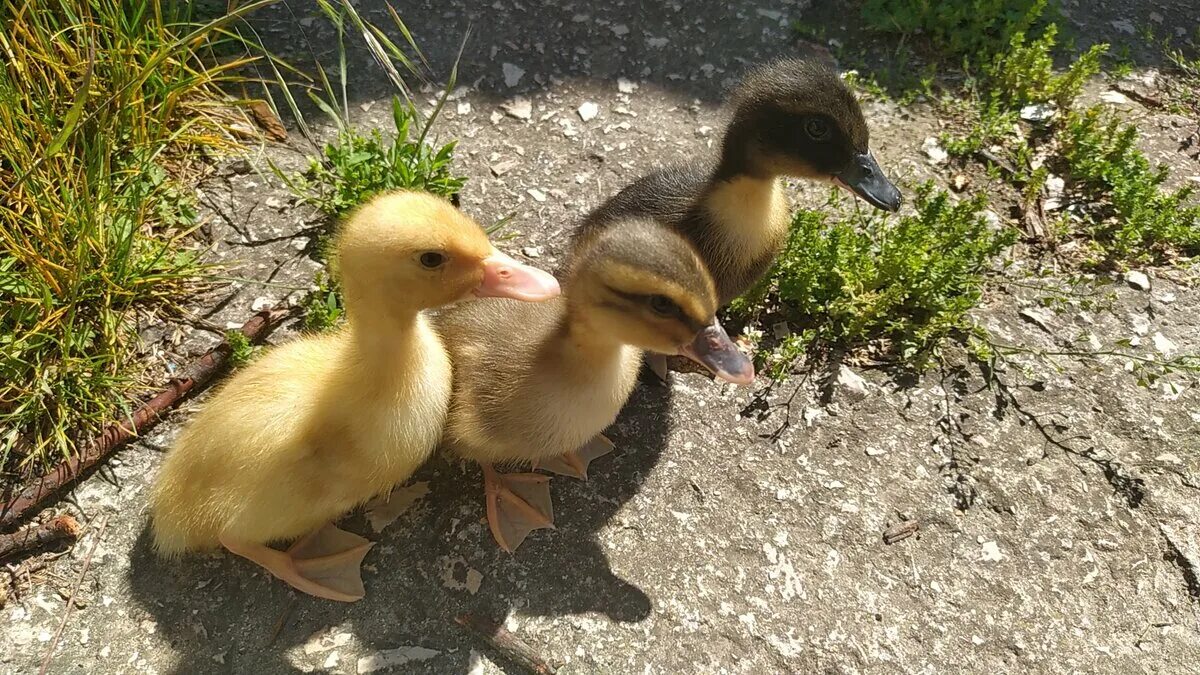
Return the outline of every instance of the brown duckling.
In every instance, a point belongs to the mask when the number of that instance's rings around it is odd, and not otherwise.
[[[341,228],[336,248],[348,321],[340,332],[305,338],[272,350],[223,385],[187,427],[165,459],[151,496],[153,538],[158,552],[167,555],[220,546],[253,561],[301,591],[331,600],[354,601],[364,595],[359,566],[372,543],[329,524],[356,506],[402,482],[430,456],[441,437],[451,394],[451,365],[444,346],[421,310],[481,295],[540,301],[558,295],[558,284],[548,273],[521,265],[493,247],[478,224],[441,199],[428,194],[403,192],[380,195],[350,216]],[[269,547],[270,542],[297,540],[286,552]]]
[[[649,218],[617,220],[579,247],[565,276],[563,297],[537,305],[503,301],[459,305],[435,312],[433,322],[449,351],[454,369],[454,392],[446,428],[447,446],[460,456],[483,466],[488,517],[493,535],[504,550],[515,550],[531,530],[552,526],[553,517],[547,476],[534,473],[500,474],[492,465],[523,463],[582,478],[590,460],[611,450],[611,444],[600,433],[613,422],[635,386],[644,350],[685,355],[704,365],[724,380],[746,384],[753,379],[753,364],[734,346],[716,318],[718,298],[713,280],[692,246],[678,233]]]
[[[856,98],[835,72],[815,62],[788,58],[761,66],[746,76],[732,96],[733,117],[726,129],[719,156],[711,160],[668,167],[641,177],[592,212],[572,236],[572,250],[576,250],[605,228],[630,217],[652,217],[671,226],[692,242],[713,275],[722,307],[747,290],[764,275],[783,246],[791,212],[780,179],[786,176],[836,183],[878,208],[896,211],[902,195],[884,173],[870,151],[868,129]]]

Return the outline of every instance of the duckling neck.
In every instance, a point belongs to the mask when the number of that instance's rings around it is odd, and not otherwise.
[[[732,181],[739,178],[757,179],[764,182],[777,178],[778,174],[759,166],[751,160],[751,149],[756,143],[754,125],[735,119],[727,129],[723,139],[721,153],[712,177],[713,181]]]
[[[391,308],[385,311],[366,311],[357,309],[347,296],[347,313],[348,333],[361,361],[377,374],[383,374],[394,370],[389,365],[406,363],[411,357],[412,348],[420,339],[421,320],[418,310]]]
[[[604,368],[619,366],[621,357],[632,348],[615,339],[609,332],[596,325],[581,312],[569,309],[556,334],[550,357],[560,361],[562,369],[576,372],[590,378],[599,376]]]

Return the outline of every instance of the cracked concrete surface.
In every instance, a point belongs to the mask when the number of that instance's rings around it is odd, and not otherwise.
[[[536,532],[514,556],[498,551],[487,532],[478,471],[438,459],[413,478],[428,490],[380,534],[357,514],[345,526],[380,541],[366,559],[367,599],[349,606],[298,595],[241,559],[213,554],[167,564],[149,555],[145,529],[146,492],[165,449],[204,398],[193,401],[75,490],[61,508],[107,528],[99,543],[94,528],[26,593],[8,600],[0,633],[0,672],[36,672],[63,611],[65,592],[94,543],[93,566],[52,663],[51,672],[336,672],[489,673],[518,671],[452,619],[467,612],[497,620],[565,673],[1193,672],[1200,661],[1200,391],[1182,376],[1143,389],[1117,357],[1040,359],[1018,355],[993,374],[952,348],[941,365],[914,382],[877,369],[855,369],[866,381],[861,399],[841,392],[824,401],[824,371],[811,371],[773,388],[720,386],[696,373],[674,373],[669,387],[640,387],[610,435],[619,451],[593,464],[590,482],[553,479],[558,530]],[[823,21],[837,12],[805,2],[541,3],[503,0],[487,5],[462,2],[397,4],[437,72],[446,72],[467,26],[474,30],[459,73],[465,88],[447,108],[438,135],[461,139],[455,168],[468,176],[462,208],[484,223],[515,213],[509,252],[536,252],[534,262],[551,270],[564,252],[567,233],[579,216],[650,168],[712,151],[719,138],[722,93],[747,64],[798,50],[787,21],[809,11]],[[318,219],[292,202],[277,180],[227,161],[200,189],[213,216],[203,232],[234,276],[271,280],[272,286],[240,282],[203,299],[210,320],[221,327],[308,285],[316,266],[307,256]],[[1037,289],[999,285],[974,314],[999,340],[1038,349],[1065,351],[1089,334],[1105,346],[1135,334],[1152,350],[1159,334],[1180,353],[1200,351],[1200,296],[1182,272],[1152,271],[1149,292],[1116,283],[1099,291],[1115,295],[1097,310],[1071,298],[1057,311],[1040,307]],[[939,123],[928,109],[870,101],[865,106],[880,162],[905,187],[939,175],[920,151]],[[265,10],[255,21],[268,43],[328,57],[334,41],[311,4],[295,2]],[[362,126],[388,126],[387,83],[361,51],[353,52],[352,112]],[[147,327],[148,351],[180,366],[220,338],[204,330]],[[1187,177],[1200,171],[1171,135],[1181,133],[1165,115],[1139,112],[1155,157]],[[287,169],[303,166],[300,154],[275,147],[267,155]],[[389,26],[382,2],[358,2],[367,19]],[[797,185],[796,203],[819,205],[825,190]],[[1156,10],[1181,18],[1187,7],[1167,2]],[[883,534],[907,529],[912,534],[888,545]],[[272,340],[295,337],[290,325]]]

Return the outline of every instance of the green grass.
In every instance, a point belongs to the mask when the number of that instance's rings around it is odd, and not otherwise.
[[[861,17],[866,25],[877,32],[899,35],[902,39],[919,42],[928,51],[947,61],[969,61],[976,64],[987,64],[993,54],[1003,51],[1014,35],[1030,32],[1041,20],[1048,7],[1048,0],[964,0],[953,2],[934,0],[865,0],[861,7]]]
[[[13,478],[71,455],[103,424],[117,418],[140,371],[134,356],[133,313],[172,302],[201,272],[194,253],[181,243],[196,219],[190,192],[172,177],[185,173],[199,149],[220,149],[233,144],[225,128],[242,119],[219,89],[246,60],[229,59],[218,65],[202,57],[232,38],[222,26],[265,3],[249,4],[218,22],[201,25],[159,0],[20,0],[6,5],[0,48],[5,55],[0,70],[0,407],[0,478]]]
[[[987,201],[981,196],[954,204],[947,193],[925,183],[916,190],[916,214],[897,217],[871,214],[831,219],[824,210],[797,212],[786,245],[771,272],[757,288],[733,304],[732,311],[743,316],[761,313],[763,306],[774,308],[796,331],[761,360],[771,376],[782,377],[798,355],[810,349],[831,350],[870,348],[878,355],[918,367],[950,335],[967,327],[966,314],[979,302],[984,276],[995,260],[1015,239],[1011,230],[992,230],[983,214]]]

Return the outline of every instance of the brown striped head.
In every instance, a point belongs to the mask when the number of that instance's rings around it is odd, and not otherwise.
[[[685,238],[654,219],[626,219],[607,228],[577,250],[568,273],[564,294],[574,317],[584,317],[589,330],[600,331],[621,343],[664,354],[683,354],[703,364],[723,379],[743,383],[753,380],[753,366],[736,348],[722,329],[716,316],[718,297],[713,279],[694,248]]]

